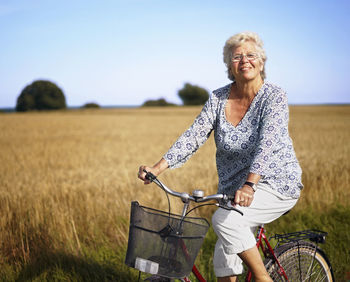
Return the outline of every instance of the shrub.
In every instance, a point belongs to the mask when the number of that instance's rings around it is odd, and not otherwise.
[[[84,108],[82,109],[87,108],[100,108],[100,106],[96,103],[88,103],[84,104],[81,108]]]
[[[149,100],[145,102],[144,103],[142,106],[176,106],[175,104],[167,102],[164,98],[161,98],[157,100]]]

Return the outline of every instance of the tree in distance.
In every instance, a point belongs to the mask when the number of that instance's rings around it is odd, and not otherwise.
[[[171,103],[167,102],[164,98],[161,98],[157,100],[148,100],[145,102],[144,102],[142,106],[144,107],[147,106],[155,106],[153,107],[159,106],[163,106],[161,107],[168,106],[176,106],[176,104]]]
[[[207,90],[198,86],[194,85],[192,85],[189,83],[185,83],[184,87],[178,91],[178,95],[181,99],[182,100],[184,105],[203,105],[208,100],[209,96],[209,94]]]
[[[20,95],[17,100],[16,111],[22,112],[36,110],[53,110],[64,109],[67,107],[65,97],[61,89],[55,84],[49,81],[43,80],[37,80],[31,84],[26,86],[22,91]]]

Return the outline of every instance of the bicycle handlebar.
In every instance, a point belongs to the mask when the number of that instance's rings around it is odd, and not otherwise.
[[[189,195],[188,193],[184,192],[180,193],[175,191],[171,189],[165,185],[159,180],[158,180],[156,176],[151,173],[144,170],[146,174],[145,178],[150,181],[155,183],[156,184],[167,193],[173,196],[181,198],[181,200],[185,203],[189,203],[187,202],[192,201],[197,203],[201,203],[209,201],[215,200],[219,203],[219,207],[230,210],[234,210],[242,215],[244,214],[239,210],[234,207],[231,207],[227,206],[227,202],[234,200],[234,196],[223,194],[216,194],[205,196],[203,195],[203,191],[197,190],[193,191],[193,195]]]

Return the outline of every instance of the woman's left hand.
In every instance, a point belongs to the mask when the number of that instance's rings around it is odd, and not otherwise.
[[[234,204],[238,204],[238,205],[246,207],[250,206],[253,200],[254,196],[254,191],[250,186],[246,185],[243,186],[243,187],[236,191],[234,202]]]

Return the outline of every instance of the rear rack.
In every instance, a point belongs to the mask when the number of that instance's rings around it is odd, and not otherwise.
[[[303,230],[305,231],[300,231],[296,232],[281,234],[275,234],[272,238],[276,239],[279,243],[283,243],[296,242],[302,240],[309,240],[318,244],[319,243],[324,243],[327,235],[329,233],[318,230]]]

